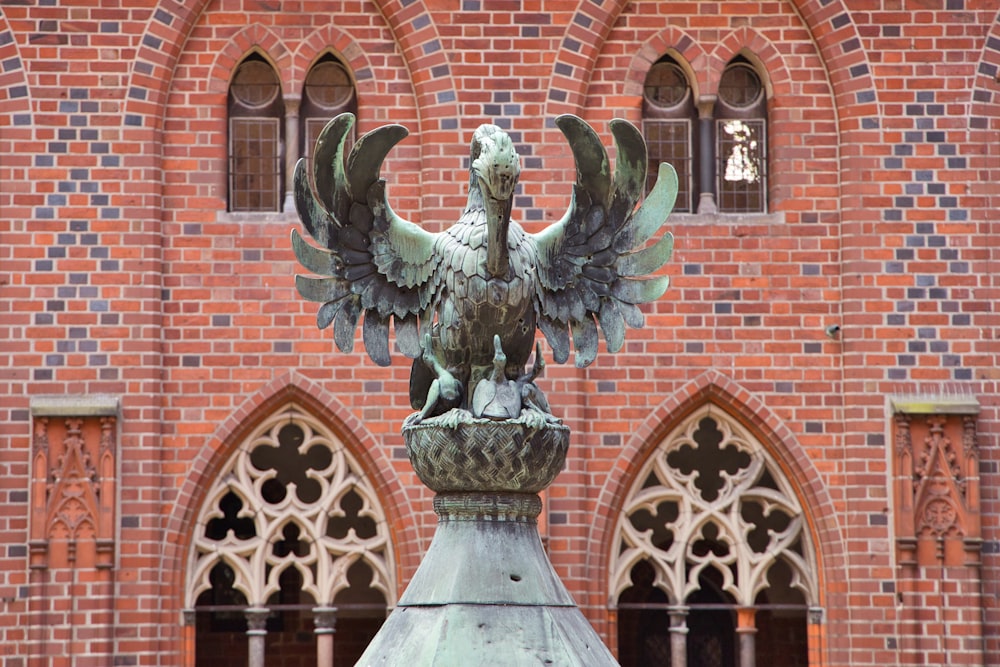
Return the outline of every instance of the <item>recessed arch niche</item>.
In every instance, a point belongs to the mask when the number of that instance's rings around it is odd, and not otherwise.
[[[617,610],[619,660],[624,667],[652,664],[762,664],[807,665],[809,652],[808,623],[810,609],[818,604],[816,560],[803,509],[792,486],[761,442],[737,420],[710,403],[694,411],[661,441],[638,473],[628,491],[614,535],[610,577],[610,604]],[[754,663],[741,662],[740,652],[753,652]],[[671,663],[672,655],[684,652],[683,660]]]

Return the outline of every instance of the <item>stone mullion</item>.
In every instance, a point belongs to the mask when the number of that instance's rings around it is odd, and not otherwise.
[[[715,136],[716,130],[714,112],[716,96],[712,95],[701,96],[698,102],[698,135],[699,139],[697,147],[699,159],[699,165],[698,184],[699,198],[697,206],[697,213],[701,215],[713,215],[718,213],[716,186],[716,157]]]
[[[316,656],[317,667],[334,667],[334,641],[337,607],[318,607],[313,609],[317,651]]]
[[[301,98],[294,96],[286,96],[284,100],[285,108],[285,136],[284,179],[285,197],[283,207],[284,212],[295,212],[294,187],[294,170],[300,154],[299,138],[300,134],[300,114]]]
[[[670,625],[671,667],[687,667],[687,641],[689,630],[687,626],[686,621],[689,612],[689,608],[683,605],[671,606],[668,611],[671,623]]]
[[[269,609],[258,607],[252,607],[244,611],[248,628],[246,633],[248,645],[248,667],[265,667],[266,663],[265,657],[267,629],[266,624],[269,613]]]
[[[756,617],[756,608],[751,606],[737,608],[737,618],[738,622],[736,631],[739,649],[739,667],[756,667],[756,649],[755,642],[757,630],[755,623]]]

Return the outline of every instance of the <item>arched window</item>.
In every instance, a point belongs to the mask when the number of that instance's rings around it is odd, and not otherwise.
[[[761,79],[750,62],[739,55],[726,66],[719,83],[718,98],[715,109],[716,127],[717,190],[719,211],[733,213],[761,213],[767,211],[767,126],[766,97]]]
[[[693,175],[696,169],[696,154],[694,141],[697,115],[695,100],[685,72],[671,56],[665,56],[652,65],[644,85],[643,110],[643,131],[648,150],[647,190],[651,189],[656,179],[658,167],[661,162],[669,162],[678,173],[679,188],[677,199],[673,210],[680,212],[692,212]]]
[[[214,667],[256,665],[317,665],[317,654],[333,655],[333,666],[353,665],[383,623],[387,607],[396,601],[392,548],[385,519],[372,484],[364,477],[352,456],[330,431],[291,403],[264,422],[230,459],[209,491],[196,526],[188,569],[187,608],[193,612],[196,664]],[[247,660],[257,654],[257,663]],[[337,640],[333,641],[334,620]]]
[[[671,664],[671,655],[683,653],[681,664],[730,666],[756,664],[806,665],[808,660],[807,611],[817,600],[814,559],[802,511],[791,487],[761,445],[738,423],[706,406],[684,421],[658,448],[639,474],[627,498],[618,525],[611,577],[611,599],[618,609],[619,660],[623,667]],[[754,660],[741,660],[740,651],[752,651]]]
[[[353,82],[347,67],[331,54],[326,54],[318,60],[310,70],[305,81],[301,107],[300,151],[302,156],[311,159],[317,138],[325,125],[334,117],[345,112],[357,113],[357,99]],[[349,144],[345,148],[345,154],[350,148]]]
[[[229,135],[229,211],[281,211],[283,182],[282,153],[284,141],[284,106],[278,77],[273,67],[260,54],[252,53],[238,66],[230,83],[228,99]]]

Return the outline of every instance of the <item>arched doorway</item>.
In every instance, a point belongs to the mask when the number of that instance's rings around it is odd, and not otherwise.
[[[195,528],[189,560],[186,607],[195,627],[193,655],[195,666],[341,667],[354,664],[383,622],[396,594],[392,547],[385,518],[372,483],[365,478],[358,463],[336,436],[293,402],[274,412],[239,446],[208,491]]]
[[[808,664],[809,646],[807,628],[808,611],[818,600],[815,557],[805,526],[805,516],[792,487],[763,446],[746,428],[709,403],[687,418],[667,436],[640,471],[626,499],[615,535],[610,597],[617,608],[619,659],[623,667],[666,665],[728,667],[776,664],[795,666]]]

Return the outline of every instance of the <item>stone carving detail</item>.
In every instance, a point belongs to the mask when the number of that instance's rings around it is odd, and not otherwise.
[[[36,568],[72,566],[83,567],[111,567],[113,558],[115,501],[115,440],[116,418],[112,416],[73,416],[69,417],[37,416],[34,421],[31,541],[31,567]]]
[[[217,585],[222,577],[235,593],[232,603],[264,608],[281,588],[281,575],[293,567],[301,578],[302,588],[319,606],[332,606],[337,593],[349,586],[348,570],[360,561],[371,571],[370,587],[380,592],[391,605],[396,593],[391,545],[386,520],[373,487],[349,452],[330,431],[291,403],[266,420],[252,437],[234,454],[207,495],[193,543],[189,578],[187,607],[194,607],[200,593]]]
[[[941,412],[919,413],[896,412],[895,417],[895,431],[896,519],[897,543],[901,563],[925,565],[943,563],[951,566],[977,560],[979,537],[978,448],[976,438],[976,420],[973,414],[949,414]]]
[[[920,519],[918,533],[929,531],[938,536],[958,531],[958,514],[952,504],[948,499],[941,497],[932,497],[925,505]]]
[[[655,569],[655,586],[666,592],[672,604],[680,604],[702,585],[698,578],[712,567],[721,575],[722,587],[738,605],[753,606],[759,592],[769,586],[769,572],[779,560],[791,573],[790,587],[799,590],[808,605],[818,601],[811,554],[802,509],[786,480],[753,437],[738,424],[705,408],[692,415],[668,437],[640,472],[624,506],[618,528],[609,594],[614,602],[629,585],[633,567],[644,559]]]

